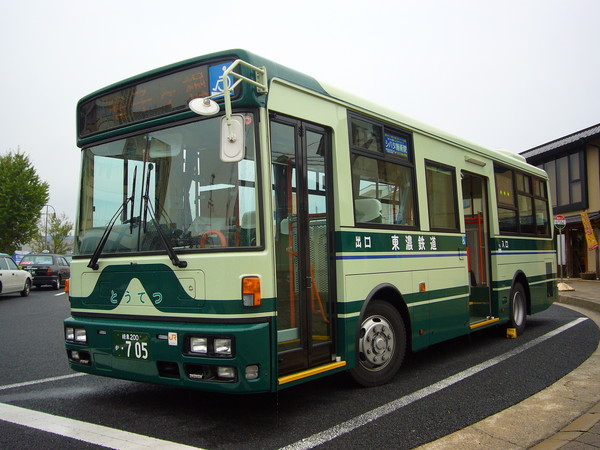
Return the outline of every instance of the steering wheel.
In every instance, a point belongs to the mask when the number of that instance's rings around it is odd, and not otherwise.
[[[206,240],[209,235],[216,235],[219,237],[222,248],[226,246],[226,240],[224,236],[220,231],[216,230],[208,230],[201,235],[200,244],[200,248],[205,248]]]

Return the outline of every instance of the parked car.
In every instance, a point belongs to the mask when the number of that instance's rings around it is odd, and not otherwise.
[[[31,253],[23,256],[18,267],[28,271],[32,275],[33,281],[33,286],[40,287],[40,286],[49,285],[57,289],[64,285],[65,280],[69,279],[70,275],[70,267],[64,256],[47,253]]]
[[[4,253],[0,253],[0,294],[17,293],[24,297],[29,295],[32,284],[32,277],[30,273],[20,269],[9,255]]]

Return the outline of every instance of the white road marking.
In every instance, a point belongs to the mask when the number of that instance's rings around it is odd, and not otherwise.
[[[499,356],[483,362],[463,371],[415,392],[400,398],[318,433],[291,444],[282,449],[287,450],[309,449],[328,442],[340,436],[396,411],[405,406],[438,392],[463,380],[525,351],[589,319],[586,317],[582,317],[560,327],[525,344]]]
[[[0,391],[10,389],[23,387],[38,384],[49,382],[57,381],[81,376],[88,375],[85,373],[76,373],[72,374],[42,379],[25,382],[18,383],[7,385],[0,386]]]
[[[197,448],[159,439],[80,421],[6,404],[0,403],[0,419],[5,421],[70,438],[110,448],[121,449],[197,449]]]

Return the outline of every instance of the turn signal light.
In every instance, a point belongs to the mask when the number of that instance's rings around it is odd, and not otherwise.
[[[260,282],[260,278],[255,276],[251,276],[242,278],[242,297],[243,305],[247,307],[256,306],[260,306],[261,302]]]

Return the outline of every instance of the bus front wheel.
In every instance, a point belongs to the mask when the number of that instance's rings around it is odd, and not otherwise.
[[[389,303],[379,300],[373,300],[368,306],[361,322],[356,342],[356,366],[350,372],[355,381],[364,386],[375,386],[387,383],[392,379],[401,366],[406,350],[407,342],[405,325],[398,311]]]
[[[526,323],[527,307],[525,290],[522,285],[523,284],[517,282],[513,287],[511,292],[510,309],[510,327],[516,329],[517,335],[522,334],[525,329]]]

